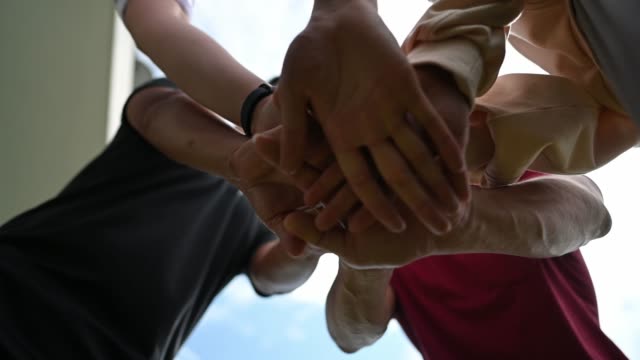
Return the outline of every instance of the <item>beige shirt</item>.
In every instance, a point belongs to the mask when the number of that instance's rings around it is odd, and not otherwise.
[[[450,71],[454,76],[459,87],[476,104],[467,154],[468,164],[471,169],[481,170],[491,185],[504,185],[516,181],[527,168],[550,173],[571,174],[585,173],[603,165],[637,143],[640,138],[637,129],[612,92],[574,21],[570,0],[440,0],[435,2],[422,18],[402,45],[412,64],[436,64]],[[515,74],[496,77],[504,56],[506,39],[522,54],[548,72],[551,75]]]

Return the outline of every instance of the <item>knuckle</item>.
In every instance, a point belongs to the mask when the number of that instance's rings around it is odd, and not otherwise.
[[[428,199],[424,198],[412,204],[409,204],[414,212],[419,215],[422,219],[429,220],[433,220],[434,213],[433,205]]]
[[[404,171],[394,171],[388,176],[387,181],[389,185],[397,189],[405,189],[415,183],[414,179],[411,175]]]
[[[413,164],[418,168],[420,168],[431,162],[431,154],[427,147],[421,144],[421,146],[415,146],[409,149],[405,155],[411,162]]]
[[[367,189],[375,185],[372,177],[365,171],[359,171],[352,174],[348,179],[349,182],[353,188],[362,188]]]

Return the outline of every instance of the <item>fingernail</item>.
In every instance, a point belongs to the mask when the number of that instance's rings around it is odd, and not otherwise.
[[[447,203],[446,210],[448,214],[454,214],[458,212],[460,208],[461,205],[459,201],[455,200],[451,201],[450,201]]]
[[[293,169],[286,164],[280,164],[281,167],[283,171],[287,174],[291,176],[295,175],[297,171],[297,169]]]
[[[406,230],[406,224],[402,219],[391,226],[390,231],[394,232],[395,233],[400,233]]]
[[[451,231],[452,225],[448,222],[444,221],[436,227],[430,226],[430,229],[431,227],[433,233],[437,235],[443,235]]]

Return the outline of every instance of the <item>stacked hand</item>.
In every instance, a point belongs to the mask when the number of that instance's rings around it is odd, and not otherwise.
[[[365,229],[371,222],[366,211],[355,211],[351,204],[358,201],[389,230],[399,233],[406,228],[405,220],[399,213],[393,199],[397,196],[429,230],[435,233],[444,233],[451,229],[450,215],[458,212],[469,196],[463,154],[466,132],[466,115],[460,115],[452,104],[460,99],[437,98],[440,76],[428,75],[426,80],[435,82],[424,92],[419,78],[394,39],[377,14],[376,9],[365,1],[353,1],[337,5],[330,1],[318,2],[308,26],[292,43],[286,56],[280,83],[275,94],[276,102],[282,113],[283,130],[279,164],[286,173],[293,174],[301,169],[313,122],[319,124],[337,163],[328,168],[315,185],[307,189],[306,199],[309,204],[322,200],[329,206],[317,223],[325,230],[346,214],[353,213],[352,225],[356,228]],[[340,190],[343,175],[351,190]],[[445,122],[459,125],[458,129],[449,129]],[[468,111],[468,104],[462,99],[464,112]],[[442,111],[450,106],[456,111]]]
[[[315,225],[321,230],[329,230],[341,219],[348,218],[348,229],[353,232],[361,232],[373,224],[374,220],[370,213],[364,208],[354,211],[360,201],[347,185],[343,185],[344,177],[337,163],[333,163],[305,192],[305,201],[308,205],[323,202],[328,205],[315,220]],[[448,74],[439,68],[426,66],[414,69],[424,93],[430,98],[435,108],[447,123],[450,130],[460,144],[465,144],[468,134],[468,123],[469,105]],[[436,223],[438,228],[444,228],[448,230],[459,221],[459,215],[463,213],[469,197],[465,173],[452,178],[453,183],[449,186],[445,177],[441,177],[430,195],[435,199],[433,207],[425,208],[424,212],[429,216],[429,222],[422,221],[432,232],[439,233],[430,224]],[[439,205],[456,194],[460,194],[464,201],[456,212],[448,212]],[[439,177],[439,168],[429,167],[433,164],[428,162],[417,170],[428,176],[432,173]],[[414,132],[426,142],[429,142],[423,130],[413,123],[409,122]],[[450,186],[454,188],[455,194],[452,194]]]
[[[306,157],[308,162],[313,165],[307,164],[293,176],[286,175],[273,165],[279,159],[279,140],[282,128],[274,126],[279,123],[279,113],[272,103],[272,97],[264,99],[256,110],[254,118],[254,129],[263,133],[259,141],[245,141],[230,155],[229,164],[232,174],[229,180],[242,191],[251,203],[258,215],[267,226],[278,235],[282,243],[291,255],[300,256],[311,251],[302,240],[297,239],[285,230],[283,221],[286,215],[296,210],[308,209],[303,203],[303,194],[299,189],[308,187],[320,173],[312,165],[321,168],[325,167],[329,149],[321,141],[308,147],[310,155]],[[273,162],[268,162],[258,154],[258,146],[261,152]]]

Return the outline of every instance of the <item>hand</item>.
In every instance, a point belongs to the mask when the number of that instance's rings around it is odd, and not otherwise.
[[[320,128],[314,123],[310,123],[309,141],[305,149],[305,162],[320,172],[324,170],[323,176],[336,177],[342,185],[335,196],[327,206],[323,206],[322,210],[318,210],[317,205],[328,198],[328,194],[311,203],[305,199],[305,205],[315,209],[320,214],[316,219],[316,226],[322,230],[327,230],[341,222],[341,220],[347,218],[347,212],[355,210],[356,216],[350,216],[348,228],[353,231],[362,231],[375,223],[374,217],[361,203],[349,185],[344,183],[344,177],[332,154]],[[257,104],[253,117],[252,128],[254,134],[262,133],[281,124],[281,115],[274,102],[271,95]],[[258,151],[262,148],[266,149],[264,154],[261,154],[266,161],[275,167],[279,166],[280,140],[274,143],[274,139],[257,137],[257,142],[263,146],[257,146]],[[312,182],[307,181],[300,190],[307,190]],[[313,183],[318,183],[317,177]]]
[[[419,66],[415,70],[423,92],[430,100],[439,114],[445,121],[458,144],[463,150],[468,140],[470,107],[465,97],[458,89],[453,79],[446,71],[434,66]],[[345,195],[345,190],[338,188],[344,183],[344,177],[338,166],[335,164],[323,172],[319,179],[305,192],[305,203],[310,204],[322,201],[328,205],[315,220],[316,226],[321,230],[327,230],[334,226],[340,220],[349,217],[349,229],[354,232],[361,232],[373,224],[371,215],[363,208],[349,216],[353,209],[359,199]],[[470,195],[467,176],[465,172],[448,173],[446,178],[442,173],[442,167],[433,168],[433,162],[425,162],[425,165],[414,169],[424,178],[431,176],[433,179],[430,200],[433,205],[429,220],[425,225],[438,224],[435,229],[446,227],[448,222],[454,224],[460,220],[455,218],[455,214],[447,213],[444,204],[451,203],[456,197],[461,200],[461,205],[467,206]],[[414,130],[421,136],[424,141],[429,142],[429,138],[417,124],[412,123]],[[458,210],[457,214],[464,213]],[[433,225],[429,228],[434,231]]]
[[[253,134],[258,134],[274,128],[281,125],[281,114],[274,102],[274,96],[265,96],[256,106],[252,118],[251,126]]]
[[[446,231],[447,227],[433,221],[433,211],[429,191],[439,187],[438,182],[443,176],[440,170],[428,173],[419,169],[439,169],[437,156],[450,173],[459,173],[465,169],[461,150],[444,123],[423,94],[413,70],[373,6],[361,1],[348,1],[332,7],[330,12],[317,6],[307,27],[292,43],[287,53],[281,79],[275,94],[282,116],[284,128],[280,164],[289,173],[298,169],[303,162],[309,124],[307,117],[310,108],[320,125],[349,184],[366,208],[390,230],[398,232],[404,229],[405,223],[374,177],[367,160],[369,154],[379,173],[390,188],[418,217],[425,225],[438,232]],[[406,120],[409,113],[425,131],[438,154],[433,153]],[[455,212],[459,205],[455,196],[443,205],[448,211]]]
[[[316,178],[318,174],[311,166],[305,166],[293,176],[288,176],[266,161],[257,153],[258,145],[262,152],[277,159],[279,155],[278,141],[280,136],[281,127],[266,131],[259,142],[247,141],[234,151],[230,157],[229,164],[232,174],[229,180],[243,192],[254,208],[257,214],[268,227],[277,234],[283,246],[291,256],[303,256],[313,251],[302,241],[296,238],[286,231],[283,224],[285,216],[291,212],[304,207],[302,192],[297,188],[306,186]]]
[[[379,224],[376,224],[365,231],[360,233],[353,233],[335,226],[331,231],[323,232],[314,227],[314,219],[313,215],[300,212],[295,212],[288,215],[284,221],[285,229],[312,246],[337,255],[349,266],[359,269],[384,268],[393,268],[402,266],[423,257],[451,252],[453,253],[468,246],[469,241],[476,238],[472,236],[476,229],[473,225],[471,211],[463,215],[460,223],[451,231],[445,235],[441,236],[432,233],[414,216],[408,208],[401,206],[401,213],[407,220],[407,229],[401,233],[392,233]]]

